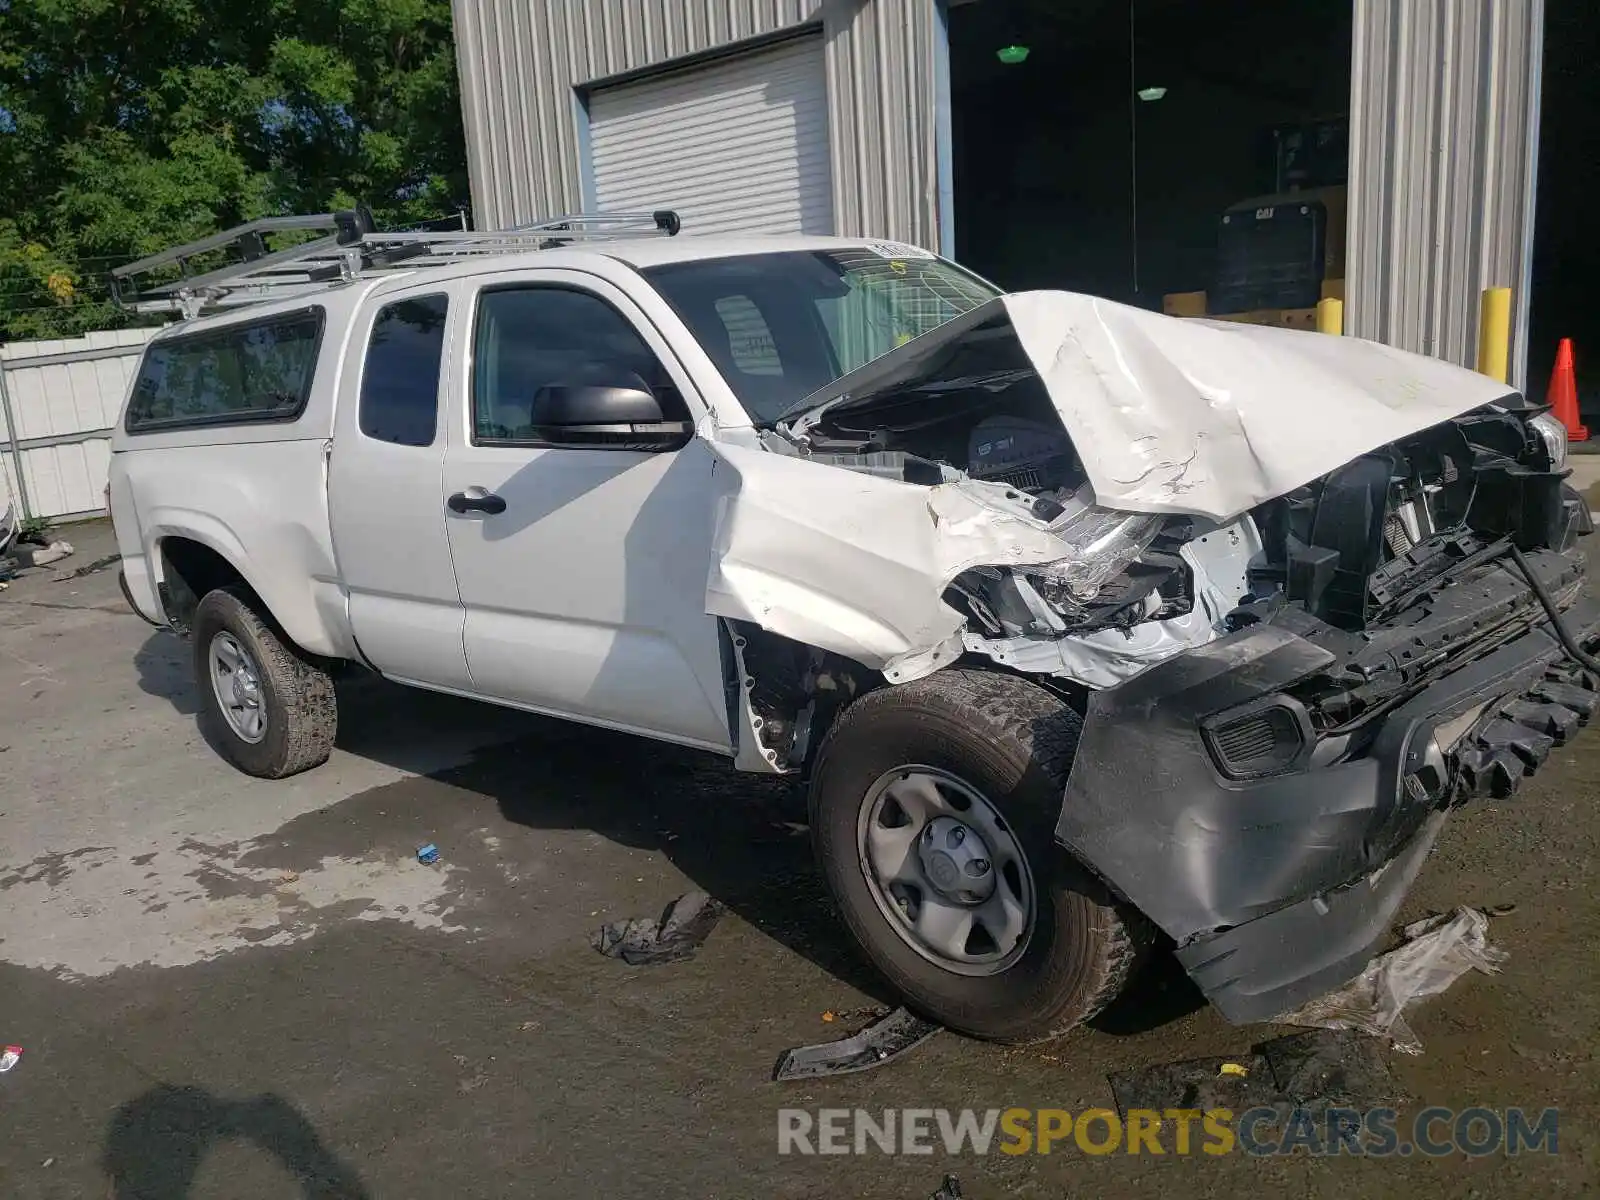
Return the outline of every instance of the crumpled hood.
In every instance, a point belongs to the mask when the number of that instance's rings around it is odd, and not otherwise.
[[[1100,506],[1138,512],[1192,514],[1223,522],[1320,477],[1367,452],[1512,394],[1508,386],[1445,362],[1358,339],[1234,323],[1171,317],[1074,292],[1036,291],[1005,295],[921,337],[826,389],[852,407],[870,401],[874,389],[908,384],[942,360],[941,344],[993,329],[1002,316],[1039,376],[1074,443]]]

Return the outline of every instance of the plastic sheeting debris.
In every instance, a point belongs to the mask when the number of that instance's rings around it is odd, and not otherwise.
[[[655,965],[689,959],[706,939],[725,910],[723,906],[704,892],[696,890],[680,896],[668,905],[659,919],[635,918],[606,924],[591,937],[592,946],[603,955],[619,959],[630,965]]]
[[[39,547],[19,544],[12,549],[12,556],[21,567],[37,567],[47,565],[75,554],[74,546],[63,540],[55,540],[45,546]]]
[[[1401,946],[1372,960],[1361,974],[1341,989],[1275,1019],[1275,1023],[1340,1030],[1357,1030],[1390,1039],[1396,1049],[1409,1054],[1421,1054],[1422,1044],[1404,1018],[1404,1009],[1414,1002],[1443,992],[1457,979],[1472,969],[1488,974],[1495,974],[1509,955],[1487,943],[1488,916],[1479,910],[1461,906],[1454,914],[1430,918],[1406,927],[1401,934],[1406,939]]]
[[[1399,1103],[1406,1098],[1394,1080],[1376,1041],[1351,1031],[1319,1030],[1275,1039],[1255,1047],[1249,1055],[1226,1060],[1216,1058],[1194,1059],[1116,1073],[1108,1077],[1119,1113],[1125,1118],[1131,1110],[1192,1110],[1273,1108],[1281,1121],[1297,1110],[1315,1114],[1331,1107],[1366,1109]]]
[[[1124,1117],[1133,1109],[1150,1109],[1160,1112],[1169,1109],[1229,1109],[1235,1111],[1274,1106],[1282,1100],[1265,1059],[1256,1053],[1245,1057],[1192,1059],[1114,1073],[1107,1077],[1118,1109]],[[1243,1073],[1223,1072],[1222,1067],[1230,1063],[1244,1067]]]

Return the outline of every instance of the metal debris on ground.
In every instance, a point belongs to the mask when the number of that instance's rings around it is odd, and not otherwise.
[[[440,856],[440,852],[435,844],[429,843],[419,848],[415,854],[418,862],[426,865],[430,865],[437,862]]]
[[[963,1200],[963,1194],[958,1177],[952,1174],[945,1176],[940,1188],[931,1196],[929,1200]]]
[[[1421,1042],[1404,1018],[1403,1011],[1411,1003],[1443,992],[1457,979],[1472,969],[1494,975],[1509,955],[1487,943],[1488,916],[1482,911],[1462,906],[1453,914],[1436,915],[1404,928],[1402,945],[1372,960],[1361,974],[1345,986],[1290,1013],[1277,1017],[1274,1023],[1340,1030],[1357,1030],[1389,1039],[1396,1049],[1409,1054],[1421,1054]]]
[[[1315,1112],[1331,1107],[1366,1109],[1404,1100],[1376,1041],[1355,1032],[1321,1030],[1278,1038],[1255,1047],[1249,1056],[1187,1060],[1113,1074],[1109,1078],[1118,1112],[1125,1118],[1131,1110],[1194,1109],[1204,1111],[1223,1108],[1238,1112],[1253,1108],[1272,1108],[1284,1119],[1293,1108]]]
[[[16,1045],[6,1045],[0,1053],[0,1073],[9,1072],[18,1062],[23,1052],[23,1047]]]
[[[700,947],[725,911],[724,907],[703,891],[695,890],[678,897],[666,907],[659,919],[635,918],[605,924],[591,938],[591,945],[603,955],[619,959],[630,965],[653,965],[687,960]]]
[[[54,576],[54,582],[64,582],[84,577],[101,571],[121,561],[121,554],[111,554],[98,559],[86,565],[71,571],[59,573]]]
[[[862,1071],[879,1067],[922,1044],[940,1031],[942,1027],[925,1020],[900,1007],[854,1034],[834,1041],[797,1047],[785,1051],[779,1060],[773,1075],[774,1081],[786,1081]]]

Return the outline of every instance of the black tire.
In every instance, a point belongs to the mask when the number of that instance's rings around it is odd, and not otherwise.
[[[813,836],[821,869],[842,918],[867,956],[916,1012],[948,1028],[995,1042],[1027,1042],[1057,1036],[1099,1012],[1117,996],[1137,968],[1150,941],[1148,925],[1138,913],[1118,903],[1101,882],[1054,843],[1054,831],[1081,724],[1077,714],[1052,694],[1018,677],[989,672],[949,669],[910,683],[869,693],[844,711],[820,749],[810,793]],[[870,789],[885,773],[913,763],[949,771],[982,792],[1013,828],[1034,875],[1037,910],[1034,932],[1021,958],[996,975],[960,975],[925,958],[901,939],[873,898],[858,844],[858,816]]]
[[[337,703],[331,675],[290,646],[255,609],[253,594],[241,585],[209,592],[199,602],[191,625],[195,677],[204,719],[213,744],[238,768],[249,775],[273,779],[284,778],[324,763],[331,754],[337,729]],[[237,734],[223,713],[210,677],[210,646],[218,632],[230,633],[253,659],[259,673],[261,702],[266,721],[265,735],[254,744]]]

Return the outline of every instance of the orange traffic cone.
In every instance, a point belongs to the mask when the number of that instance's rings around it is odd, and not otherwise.
[[[1555,415],[1567,429],[1569,440],[1574,442],[1587,441],[1589,434],[1581,419],[1578,406],[1573,349],[1571,338],[1562,338],[1558,344],[1558,349],[1547,397]]]

